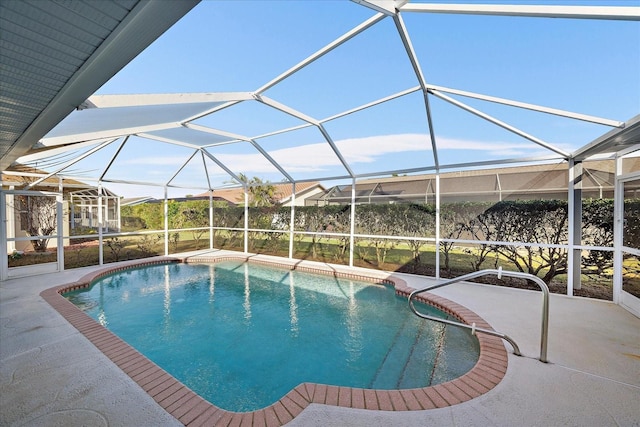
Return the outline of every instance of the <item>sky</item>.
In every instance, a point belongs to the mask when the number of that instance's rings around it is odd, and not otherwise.
[[[404,13],[401,14],[427,84],[510,99],[625,122],[640,113],[640,22]],[[97,91],[100,95],[125,94],[254,91],[375,14],[372,10],[347,0],[232,1],[204,0]],[[320,120],[419,85],[392,19],[388,17],[263,93],[266,97]],[[406,169],[430,168],[435,165],[422,93],[418,91],[323,124],[353,173],[364,175]],[[321,132],[313,126],[265,137],[269,133],[305,123],[255,101],[247,101],[200,119],[194,123],[252,138],[296,180],[345,176],[347,172]],[[438,98],[429,95],[433,129],[438,144],[437,159],[442,166],[471,162],[552,155],[556,153]],[[203,159],[197,157],[179,170],[194,150],[132,137],[125,145],[105,177],[163,183],[179,171],[172,184],[205,187]],[[446,95],[490,115],[562,151],[572,152],[612,128],[450,94]],[[277,182],[285,177],[248,142],[211,147],[209,152],[235,172]],[[118,147],[117,142],[70,168],[80,176],[98,176]],[[538,2],[534,4],[607,5],[640,6],[640,0]],[[128,197],[137,194],[161,196],[162,187],[143,189],[108,183],[109,188]],[[212,161],[205,159],[212,186],[228,184],[232,178]]]

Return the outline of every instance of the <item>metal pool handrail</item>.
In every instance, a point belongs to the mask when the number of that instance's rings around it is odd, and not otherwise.
[[[473,334],[479,332],[499,337],[507,341],[513,348],[515,355],[521,356],[520,350],[514,340],[505,334],[491,330],[482,328],[477,328],[475,324],[470,325],[445,319],[435,317],[421,313],[414,306],[413,299],[417,294],[446,286],[463,281],[488,275],[496,275],[499,280],[503,276],[527,279],[535,282],[539,286],[543,293],[541,337],[540,361],[546,363],[547,359],[548,326],[549,310],[549,289],[545,282],[537,276],[526,273],[507,271],[503,271],[501,267],[498,269],[486,269],[470,273],[451,279],[439,284],[412,291],[408,298],[409,305],[414,314],[422,318],[471,330]]]

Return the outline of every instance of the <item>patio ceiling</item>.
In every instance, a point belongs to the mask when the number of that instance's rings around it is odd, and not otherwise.
[[[412,29],[405,19],[444,14],[624,21],[640,21],[640,7],[608,7],[439,4],[353,0],[371,12],[367,19],[259,87],[242,92],[193,93],[134,95],[89,95],[165,29],[192,7],[193,3],[166,13],[164,25],[148,30],[153,35],[124,52],[114,48],[99,56],[111,64],[108,72],[95,73],[95,69],[83,64],[72,74],[93,80],[75,91],[72,83],[61,86],[31,114],[36,118],[51,110],[50,119],[39,118],[29,126],[27,115],[22,124],[14,123],[12,139],[2,145],[2,170],[18,157],[18,163],[49,167],[50,172],[74,176],[106,182],[147,184],[172,187],[212,189],[227,185],[230,179],[240,182],[242,176],[268,176],[271,181],[304,182],[479,167],[489,165],[575,159],[580,160],[602,153],[627,153],[640,148],[640,116],[607,118],[476,92],[433,84],[425,77],[423,49],[415,48]],[[292,97],[281,87],[308,87],[304,72],[360,38],[383,25],[398,40],[392,58],[401,58],[406,67],[394,70],[395,84],[384,90],[372,91],[370,97],[362,101],[343,102],[327,112]],[[446,151],[451,143],[437,133],[441,111],[474,117],[485,125],[498,129],[521,146],[520,155],[504,155],[461,161]],[[498,118],[495,108],[505,108],[597,126],[600,133],[569,148]],[[127,167],[127,162],[142,152],[150,156],[162,152],[179,160],[161,176],[144,175],[144,171]],[[159,8],[147,11],[155,2],[140,4],[131,0],[129,14],[139,10],[135,26],[125,13],[110,29],[126,35],[141,25],[152,26]],[[348,133],[356,125],[367,124],[373,133],[379,120],[398,120],[397,130],[412,141],[384,140],[381,135]],[[396,167],[385,161],[375,163],[361,159],[369,154],[354,142],[375,141],[388,156],[406,156]],[[415,114],[406,125],[392,113],[399,103],[411,107]],[[24,83],[12,105],[32,106],[28,84]],[[91,169],[84,164],[98,152],[105,156],[101,166]],[[9,106],[13,115],[22,117],[25,110]],[[323,169],[313,167],[320,159],[331,166]],[[161,165],[150,163],[149,171],[158,172]],[[46,61],[44,53],[34,52],[40,61]],[[55,126],[74,106],[78,108]],[[260,115],[265,117],[263,126],[255,119]],[[354,63],[355,71],[368,68]],[[435,102],[440,110],[434,115]],[[56,103],[62,97],[68,101]]]
[[[110,78],[200,1],[194,0],[167,2],[132,0],[99,1],[91,0],[66,2],[9,0],[0,2],[0,24],[2,31],[0,82],[0,170],[4,170],[20,156],[26,154],[39,140]]]

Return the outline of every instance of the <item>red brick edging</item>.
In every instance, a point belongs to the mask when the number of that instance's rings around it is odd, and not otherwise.
[[[413,289],[407,286],[405,280],[392,276],[385,279],[336,271],[328,266],[310,267],[297,264],[252,260],[247,256],[216,256],[203,258],[183,259],[168,257],[161,257],[150,260],[139,260],[102,269],[83,276],[78,281],[44,290],[40,295],[70,323],[149,394],[161,406],[184,425],[193,426],[213,425],[220,426],[234,425],[249,426],[281,426],[294,419],[311,403],[363,409],[393,411],[422,410],[446,407],[467,401],[486,393],[497,385],[506,373],[508,361],[507,353],[501,339],[483,334],[477,335],[480,348],[479,358],[475,366],[464,375],[448,382],[429,387],[399,390],[378,390],[344,387],[302,382],[277,402],[265,408],[250,412],[240,413],[223,410],[205,400],[111,332],[80,310],[60,294],[88,287],[97,279],[111,273],[136,267],[177,262],[218,262],[226,260],[246,260],[315,273],[330,274],[341,277],[393,285],[397,295],[408,296]],[[432,305],[468,324],[476,323],[479,328],[493,329],[486,321],[470,310],[445,298],[432,294],[417,297],[419,301]]]

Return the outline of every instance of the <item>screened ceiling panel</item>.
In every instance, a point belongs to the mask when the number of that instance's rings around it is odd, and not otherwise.
[[[446,94],[447,96],[468,106],[506,123],[526,133],[536,137],[568,153],[572,152],[582,146],[582,142],[586,140],[592,140],[614,128],[614,123],[619,125],[623,123],[607,118],[601,118],[579,114],[578,116],[595,120],[602,119],[599,123],[563,116],[526,109],[454,95]]]
[[[256,177],[273,182],[279,182],[284,180],[285,176],[261,153],[251,143],[243,141],[238,143],[215,146],[204,149],[237,176],[242,173],[249,178]]]
[[[196,152],[194,156],[185,164],[181,168],[177,173],[168,183],[168,185],[184,188],[192,188],[190,189],[199,188],[205,190],[209,188],[207,177],[207,170],[201,152]]]
[[[403,169],[425,168],[434,167],[434,159],[426,111],[424,97],[420,90],[400,97],[384,102],[325,123],[325,127],[333,137],[339,149],[344,155],[356,174],[370,173]]]
[[[195,124],[204,126],[239,135],[248,138],[289,128],[306,124],[303,120],[297,118],[271,107],[257,101],[244,101],[218,111],[194,121]]]
[[[403,13],[417,55],[420,60],[428,83],[572,111],[624,121],[638,114],[640,110],[640,78],[640,33],[638,22],[605,20],[487,16],[467,15]],[[601,67],[594,67],[594,62],[611,65],[612,74],[604,74]],[[615,68],[620,65],[633,72],[621,74],[616,78]]]
[[[84,146],[75,150],[62,151],[60,154],[41,160],[34,161],[28,164],[40,170],[54,171],[66,166],[61,173],[67,176],[72,176],[80,180],[87,179],[98,180],[101,176],[109,163],[115,155],[123,140],[123,138],[103,141],[99,141],[95,144]],[[103,144],[105,144],[102,148],[98,148]]]
[[[432,99],[431,106],[434,122],[438,159],[441,166],[447,165],[474,164],[472,163],[491,161],[497,162],[510,159],[523,159],[550,156],[561,159],[563,156],[525,138],[502,128],[458,107],[439,99]]]
[[[158,185],[164,185],[187,161],[194,152],[194,149],[132,136],[128,140],[105,175],[104,180],[127,181],[141,183],[152,183]]]
[[[183,121],[190,117],[221,104],[219,103],[210,103],[152,105],[104,108],[91,108],[75,111],[43,138],[42,145],[56,145],[77,142],[90,139],[104,138],[113,136],[117,137],[123,135],[162,128],[179,126],[179,122]]]
[[[597,19],[538,18],[454,13],[420,13],[419,8],[439,6],[417,2],[246,2],[203,2],[162,37],[45,136],[36,148],[55,147],[52,158],[39,155],[25,157],[24,162],[57,171],[96,179],[108,167],[104,180],[199,188],[226,186],[241,174],[272,182],[347,179],[475,167],[532,161],[580,159],[605,152],[628,150],[640,143],[637,137],[640,127],[640,15],[603,7]],[[53,96],[59,88],[54,75],[42,77],[29,94]],[[0,104],[9,119],[29,112],[30,104]],[[99,8],[104,27],[114,26],[119,17],[108,13],[113,5]],[[87,54],[84,38],[69,42],[65,53]],[[2,88],[12,92],[11,82],[29,82],[30,75],[13,73]],[[565,110],[570,118],[515,107]],[[99,38],[98,30],[81,21],[74,27]],[[118,139],[106,148],[89,155],[101,142]],[[53,51],[65,43],[60,37],[48,45]],[[573,119],[594,116],[599,124]],[[511,10],[523,10],[525,2],[516,1]],[[476,12],[480,5],[469,4],[461,6]],[[123,149],[117,152],[125,136],[130,136]],[[608,6],[613,3],[597,0],[594,5]],[[78,149],[58,150],[78,143]],[[65,57],[64,63],[73,67],[72,59]],[[489,2],[499,8],[505,2]]]
[[[225,187],[238,182],[225,170],[209,157],[205,156],[206,171],[208,175],[208,179],[206,182],[211,184],[211,189]]]
[[[215,131],[208,132],[192,129],[182,126],[174,128],[166,129],[144,133],[152,138],[157,138],[158,140],[173,141],[184,143],[200,147],[210,145],[230,142],[236,140],[233,138],[213,133]]]
[[[257,143],[296,180],[309,179],[318,179],[330,176],[350,176],[338,155],[316,126],[312,126],[268,137],[256,139]]]
[[[395,26],[391,19],[384,19],[303,68],[295,74],[267,91],[266,95],[318,119],[322,119],[363,104],[373,99],[381,98],[416,85],[418,81],[409,61]]]

